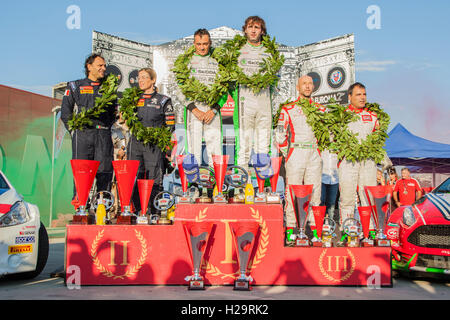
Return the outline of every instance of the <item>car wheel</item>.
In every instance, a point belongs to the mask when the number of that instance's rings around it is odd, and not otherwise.
[[[36,269],[33,271],[25,272],[16,274],[12,274],[7,277],[10,279],[29,279],[33,278],[37,276],[41,273],[45,266],[48,258],[49,250],[49,240],[47,232],[45,227],[41,221],[40,225],[38,242],[39,240],[38,249],[38,255],[36,265]]]

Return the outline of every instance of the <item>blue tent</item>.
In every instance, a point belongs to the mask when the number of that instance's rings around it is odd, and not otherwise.
[[[389,137],[386,141],[385,149],[389,157],[393,163],[395,165],[419,167],[419,169],[413,171],[428,173],[450,173],[450,145],[431,141],[414,135],[408,131],[405,127],[399,123],[388,133]]]

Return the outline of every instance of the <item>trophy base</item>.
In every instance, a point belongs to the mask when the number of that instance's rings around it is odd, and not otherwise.
[[[178,202],[179,203],[192,203],[191,199],[187,197],[179,197]]]
[[[377,239],[375,240],[376,246],[383,247],[390,247],[391,245],[390,240],[388,239]]]
[[[196,279],[198,280],[190,280],[189,283],[188,290],[205,290],[204,283],[205,282],[201,279]]]
[[[314,239],[310,242],[312,242],[312,246],[315,247],[323,247],[323,244],[321,240],[320,239],[314,240]]]
[[[305,238],[304,240],[303,238],[301,239],[297,238],[295,244],[298,247],[308,247],[310,246],[309,239]]]
[[[229,198],[228,201],[228,203],[245,203],[245,199],[241,198]]]
[[[137,217],[133,215],[129,215],[123,216],[125,215],[120,215],[117,220],[116,224],[121,225],[132,225],[136,224],[136,221]]]
[[[166,217],[160,217],[160,218],[157,223],[157,224],[162,225],[168,225],[172,224],[171,220]]]
[[[281,203],[281,200],[279,196],[278,195],[274,195],[271,194],[267,195],[266,202],[268,204],[277,204]]]
[[[373,247],[374,245],[374,241],[371,239],[363,239],[361,242],[362,247]]]
[[[215,196],[213,202],[216,203],[228,203],[228,201],[224,198],[226,197],[220,196]]]
[[[347,243],[347,247],[360,247],[359,242],[357,238],[355,239],[350,238],[348,242]]]
[[[197,203],[211,203],[212,201],[212,199],[208,197],[202,197],[198,198],[194,201]]]
[[[323,241],[322,243],[322,247],[325,248],[330,248],[334,245],[332,245],[332,241],[331,240],[329,241]]]
[[[254,203],[264,203],[265,205],[266,201],[266,198],[264,197],[255,196],[254,199]]]
[[[86,225],[95,224],[95,220],[94,216],[88,215],[76,215],[76,213],[73,217],[73,219],[70,224],[77,225]]]
[[[249,280],[241,279],[236,279],[234,283],[234,290],[243,291],[248,291],[252,290]]]
[[[149,224],[148,219],[146,216],[138,216],[136,220],[136,224],[141,225],[145,225]]]

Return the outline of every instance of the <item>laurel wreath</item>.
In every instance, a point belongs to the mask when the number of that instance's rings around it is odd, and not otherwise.
[[[301,108],[305,115],[307,124],[310,126],[317,140],[319,150],[322,151],[329,148],[330,144],[330,132],[328,129],[328,125],[330,122],[330,115],[326,112],[321,111],[318,106],[314,103],[310,103],[309,99],[302,98],[295,102],[296,105]],[[292,102],[286,102],[281,104],[276,114],[274,115],[273,122],[275,126],[277,125],[281,111],[284,106],[294,103]]]
[[[134,87],[125,89],[122,97],[119,101],[122,116],[132,135],[135,136],[138,141],[140,141],[145,145],[157,145],[163,152],[172,150],[174,143],[172,140],[172,132],[166,127],[145,127],[139,119],[137,115],[137,104],[143,91],[136,87]]]
[[[103,95],[96,97],[94,107],[89,109],[81,106],[81,110],[77,113],[73,113],[71,118],[68,122],[68,126],[70,131],[78,130],[82,130],[87,127],[93,125],[92,118],[99,118],[100,115],[106,111],[107,106],[111,105],[117,98],[118,81],[118,77],[113,74],[109,74],[105,81],[104,80],[98,92]]]
[[[251,270],[257,267],[257,265],[261,263],[266,254],[269,243],[269,231],[266,223],[262,216],[260,215],[258,210],[254,210],[253,208],[249,208],[252,212],[251,216],[255,221],[259,223],[260,229],[261,231],[259,244],[254,258],[249,264],[247,268]],[[220,269],[209,262],[205,262],[206,264],[206,272],[213,276],[219,276],[223,279],[229,278],[234,279],[241,273],[238,271],[230,274],[226,273],[223,273]],[[202,222],[208,217],[206,212],[208,208],[203,209],[205,210],[200,210],[198,214],[195,218],[195,222]]]
[[[349,112],[347,106],[337,104],[333,104],[326,106],[329,110],[329,129],[334,138],[329,147],[330,151],[337,153],[339,160],[345,159],[352,162],[359,162],[371,159],[377,163],[381,163],[385,155],[384,147],[386,138],[388,138],[387,130],[390,120],[389,115],[376,103],[367,103],[366,107],[368,111],[376,114],[379,122],[379,128],[369,135],[363,140],[360,143],[357,138],[358,133],[352,133],[348,128],[348,124],[358,120],[360,116],[353,112]]]
[[[246,37],[238,34],[233,39],[226,41],[223,47],[225,59],[233,67],[232,74],[232,79],[241,85],[244,85],[252,89],[255,94],[259,93],[261,90],[270,86],[276,86],[279,79],[277,73],[281,68],[286,58],[278,52],[278,46],[275,42],[275,37],[271,41],[270,36],[266,35],[262,36],[262,45],[266,48],[266,52],[270,54],[270,57],[262,61],[259,71],[250,76],[247,76],[239,65],[238,60],[241,48],[247,43]]]
[[[319,257],[319,267],[320,271],[324,277],[330,281],[335,282],[342,282],[347,280],[353,273],[355,269],[356,261],[354,256],[351,251],[348,248],[347,251],[351,259],[351,267],[347,274],[341,278],[337,279],[328,274],[323,267],[323,259],[328,249],[324,249]]]
[[[226,63],[223,53],[220,48],[212,49],[210,51],[211,57],[218,62],[218,71],[215,77],[214,83],[208,86],[202,83],[192,75],[192,70],[189,66],[191,59],[195,53],[195,47],[191,46],[184,53],[179,55],[174,63],[173,71],[175,75],[178,85],[184,96],[189,100],[202,102],[210,106],[218,102],[223,95],[227,93],[229,86],[229,84],[232,80],[231,76],[232,72],[231,65]]]
[[[137,262],[137,264],[128,268],[123,274],[119,275],[114,274],[114,273],[102,265],[98,257],[97,252],[98,245],[99,241],[103,238],[105,229],[102,229],[97,235],[94,240],[91,246],[91,255],[93,262],[97,269],[103,275],[110,278],[117,279],[122,279],[130,277],[137,273],[143,266],[147,257],[147,241],[139,231],[135,229],[136,237],[140,241],[141,247],[141,255]]]

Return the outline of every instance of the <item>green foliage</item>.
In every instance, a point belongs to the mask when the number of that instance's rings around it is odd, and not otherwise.
[[[117,98],[118,81],[118,77],[111,73],[103,83],[99,91],[102,95],[96,98],[94,107],[90,109],[85,109],[87,108],[81,106],[81,110],[77,113],[73,114],[71,119],[68,121],[69,131],[82,130],[87,127],[93,125],[92,118],[99,118],[100,115],[105,112],[107,107],[113,103]]]
[[[191,75],[191,69],[189,66],[190,61],[195,52],[195,47],[191,45],[185,52],[177,57],[172,70],[174,73],[180,89],[186,98],[193,101],[199,101],[211,106],[219,101],[220,97],[227,93],[228,88],[232,78],[232,72],[230,64],[226,64],[226,58],[223,51],[219,48],[211,50],[211,58],[215,59],[218,63],[218,70],[213,85],[208,86],[198,81],[195,77]]]
[[[329,147],[330,151],[337,153],[339,160],[345,159],[352,162],[359,162],[371,159],[380,164],[384,157],[384,152],[383,147],[387,137],[388,139],[387,130],[390,120],[389,115],[383,111],[379,104],[375,103],[366,103],[367,110],[376,114],[379,122],[379,127],[360,142],[357,138],[358,134],[351,133],[347,125],[352,122],[357,121],[360,116],[356,113],[347,111],[347,106],[343,106],[338,104],[327,105],[330,114],[329,121],[329,129],[333,139]]]
[[[135,136],[137,140],[142,142],[145,145],[156,145],[164,152],[173,148],[173,142],[171,141],[172,133],[167,127],[144,127],[137,115],[137,103],[143,91],[137,87],[132,87],[125,90],[122,97],[119,102],[121,109],[122,116],[131,133]]]
[[[263,60],[259,72],[256,73],[249,77],[245,74],[238,64],[238,60],[240,53],[240,49],[246,44],[247,40],[244,36],[236,35],[232,40],[228,40],[223,46],[223,50],[222,54],[226,62],[229,63],[232,68],[230,75],[233,81],[251,88],[255,94],[259,93],[261,90],[270,86],[276,86],[279,79],[276,73],[278,72],[284,63],[285,59],[280,53],[274,37],[272,41],[268,35],[263,36],[262,41],[262,45],[266,48],[266,52],[270,54],[269,58]]]

